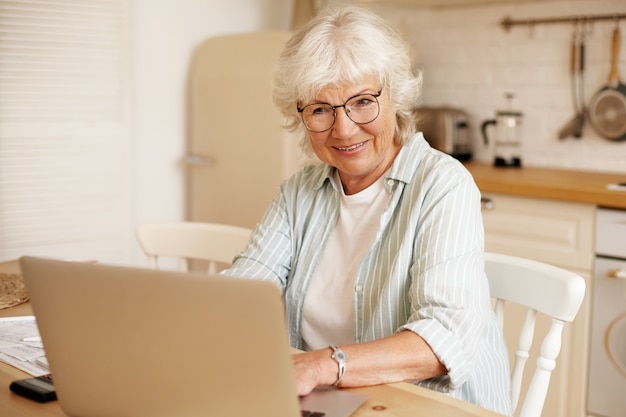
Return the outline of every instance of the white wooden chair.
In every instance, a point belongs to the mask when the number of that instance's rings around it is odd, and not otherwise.
[[[197,222],[175,222],[173,223],[157,223],[140,225],[137,231],[137,237],[141,247],[148,258],[151,267],[158,269],[159,259],[165,257],[178,258],[181,262],[181,269],[189,272],[191,260],[208,261],[207,273],[217,273],[219,264],[230,265],[237,254],[245,249],[247,243],[251,233],[250,229],[231,225]]]
[[[501,326],[504,322],[504,302],[512,302],[527,308],[527,314],[520,333],[511,374],[511,392],[513,411],[519,411],[513,414],[520,417],[540,417],[545,401],[552,372],[556,364],[556,359],[560,352],[564,323],[573,321],[581,305],[585,294],[586,286],[584,278],[572,272],[547,264],[523,258],[493,253],[485,253],[486,273],[489,281],[491,295],[495,300],[495,311]],[[542,342],[534,373],[521,403],[520,399],[524,369],[533,340],[537,311],[551,317],[551,325]]]

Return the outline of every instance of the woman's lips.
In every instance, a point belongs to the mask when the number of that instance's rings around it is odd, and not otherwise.
[[[363,147],[367,143],[366,141],[364,142],[359,143],[346,147],[334,147],[338,150],[342,152],[352,152],[357,150]]]

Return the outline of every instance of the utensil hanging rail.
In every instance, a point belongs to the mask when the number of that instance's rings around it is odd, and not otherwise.
[[[618,21],[622,19],[626,19],[626,14],[605,14],[603,15],[586,15],[570,16],[546,18],[526,19],[514,19],[508,16],[501,21],[501,25],[505,31],[509,31],[514,26],[526,25],[531,27],[540,24],[571,23],[585,23],[603,20],[609,20]]]

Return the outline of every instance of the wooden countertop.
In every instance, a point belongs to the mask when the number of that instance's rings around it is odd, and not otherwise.
[[[470,162],[464,164],[473,176],[481,192],[489,192],[528,197],[544,198],[563,201],[588,203],[603,207],[626,209],[626,190],[607,190],[607,184],[626,182],[626,174],[599,173],[593,172],[527,167],[517,168],[508,168],[494,167],[493,165]]]

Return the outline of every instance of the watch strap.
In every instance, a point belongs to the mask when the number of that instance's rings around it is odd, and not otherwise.
[[[340,384],[345,374],[347,362],[347,356],[344,351],[337,346],[332,345],[328,347],[332,350],[331,358],[338,364],[338,377],[333,386],[336,387]]]

